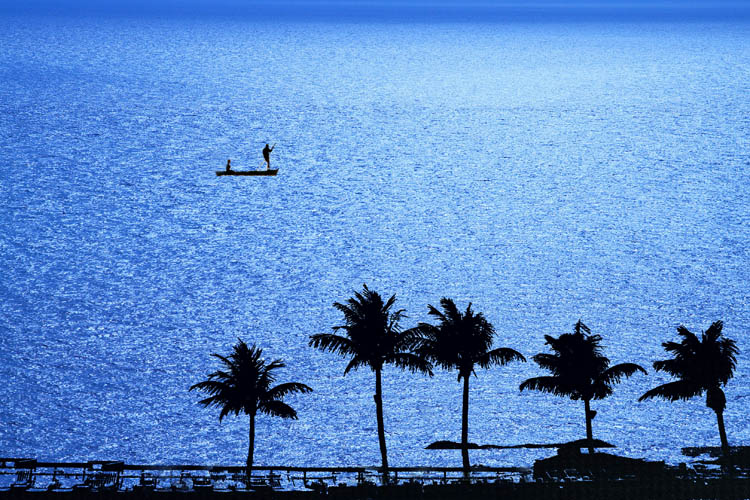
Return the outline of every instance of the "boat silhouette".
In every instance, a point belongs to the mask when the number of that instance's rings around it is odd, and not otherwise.
[[[236,171],[230,170],[215,171],[217,176],[276,176],[279,169],[269,169],[267,170]]]

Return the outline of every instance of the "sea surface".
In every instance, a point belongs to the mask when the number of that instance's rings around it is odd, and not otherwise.
[[[617,445],[616,454],[679,463],[683,446],[719,445],[715,416],[700,397],[687,402],[635,401],[643,392],[670,379],[650,367],[681,324],[698,333],[720,318],[741,349],[735,378],[727,385],[726,427],[731,444],[750,444],[750,24],[743,21],[575,21],[409,22],[98,17],[26,17],[0,17],[0,455],[64,461],[111,459],[137,463],[244,464],[249,434],[246,416],[218,420],[218,411],[199,406],[200,395],[187,389],[219,367],[211,353],[228,354],[238,337],[262,347],[266,357],[287,362],[277,381],[303,381],[314,393],[288,398],[300,420],[258,419],[255,463],[268,465],[331,466],[379,464],[372,371],[344,374],[346,359],[308,348],[309,335],[329,331],[344,320],[332,303],[346,300],[365,283],[406,310],[405,328],[429,319],[426,307],[447,296],[484,314],[497,327],[496,345],[519,349],[530,361],[479,371],[471,380],[469,441],[493,444],[552,443],[585,437],[583,403],[517,388],[525,378],[546,374],[529,358],[545,350],[544,336],[568,333],[579,318],[601,337],[611,362],[637,362],[650,371],[620,383],[611,398],[595,402],[594,436]],[[387,368],[384,374],[384,411],[391,466],[460,465],[460,452],[424,450],[434,440],[459,440],[461,387],[454,372],[437,371],[433,378]],[[530,465],[551,450],[472,451],[473,464]],[[277,144],[271,156],[277,178],[217,177],[229,157],[237,170],[260,168],[264,143]]]

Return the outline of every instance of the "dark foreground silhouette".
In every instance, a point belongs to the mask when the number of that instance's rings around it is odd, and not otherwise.
[[[262,350],[254,345],[249,346],[239,338],[230,355],[211,354],[223,364],[220,369],[208,375],[207,379],[191,386],[189,390],[199,390],[209,395],[198,402],[204,406],[220,408],[219,420],[232,413],[236,416],[241,413],[249,416],[249,446],[246,465],[247,475],[251,473],[253,461],[256,417],[258,413],[289,419],[297,419],[297,412],[283,400],[285,396],[299,393],[304,394],[312,392],[311,388],[299,382],[290,382],[273,386],[276,380],[274,371],[287,365],[280,359],[268,362],[262,356]]]
[[[641,366],[634,363],[623,363],[610,367],[610,360],[602,354],[601,337],[597,335],[591,335],[590,329],[579,320],[574,327],[574,333],[566,333],[557,338],[545,334],[546,343],[553,352],[536,354],[533,359],[540,367],[550,372],[549,376],[534,377],[523,382],[520,386],[520,390],[536,390],[568,397],[573,400],[583,400],[585,412],[587,441],[593,443],[592,422],[597,413],[589,407],[592,400],[600,400],[612,394],[614,384],[619,382],[624,378],[628,378],[637,372],[648,373]],[[594,453],[593,446],[589,446],[589,453]]]
[[[726,434],[723,415],[726,405],[726,397],[721,387],[726,386],[729,380],[733,377],[736,366],[736,356],[739,352],[735,341],[722,336],[723,321],[716,321],[699,337],[681,325],[677,329],[682,341],[678,342],[669,341],[662,344],[665,350],[674,357],[670,359],[657,361],[652,364],[657,371],[663,371],[678,379],[653,388],[640,397],[639,401],[655,398],[661,398],[669,401],[686,400],[706,394],[706,406],[715,411],[723,454],[728,457],[730,448]]]
[[[502,366],[514,361],[526,362],[524,356],[511,348],[492,348],[495,335],[495,328],[482,314],[473,312],[470,302],[463,313],[457,308],[453,300],[443,297],[440,302],[442,311],[428,304],[428,314],[438,321],[437,325],[421,323],[413,330],[420,338],[417,353],[436,365],[446,369],[454,369],[458,371],[457,381],[463,380],[461,449],[463,469],[467,478],[470,472],[470,464],[468,450],[469,381],[472,374],[476,377],[476,367],[486,369],[498,365]]]
[[[129,465],[122,462],[50,463],[27,459],[0,459],[0,498],[95,498],[99,499],[182,498],[255,498],[316,499],[323,497],[335,499],[501,499],[650,499],[667,498],[674,500],[711,498],[734,500],[750,498],[750,464],[723,470],[682,466],[673,468],[663,463],[627,458],[601,453],[588,454],[568,449],[552,457],[535,462],[533,469],[472,466],[470,479],[464,479],[464,467],[390,467],[391,481],[382,487],[375,484],[383,469],[376,467],[305,468],[301,467],[259,467],[248,477],[243,466],[159,465]],[[748,450],[735,448],[732,453],[740,454]]]
[[[569,442],[542,444],[530,443],[514,445],[503,445],[487,444],[479,445],[475,443],[467,443],[468,449],[518,449],[525,448],[529,449],[552,448],[589,448],[589,442],[586,438]],[[442,440],[431,443],[425,449],[461,449],[462,444],[450,441]],[[590,443],[592,448],[614,448],[614,445],[598,439],[595,439]]]
[[[196,488],[189,491],[138,489],[124,491],[104,490],[80,490],[72,492],[37,492],[14,490],[0,492],[0,498],[51,498],[85,498],[129,500],[154,498],[159,499],[239,499],[243,498],[304,500],[325,498],[346,500],[401,499],[416,500],[461,499],[546,500],[593,499],[621,500],[644,499],[693,500],[708,498],[714,499],[739,500],[750,498],[750,480],[741,478],[725,478],[701,480],[671,477],[654,477],[649,479],[627,478],[615,480],[514,483],[500,480],[486,483],[464,484],[421,484],[416,482],[384,486],[367,485],[323,487],[304,491],[279,491],[268,488],[259,488],[250,490],[220,491],[209,488]]]
[[[388,463],[383,411],[382,382],[382,372],[385,365],[390,364],[402,369],[407,369],[414,373],[419,372],[432,375],[431,364],[423,357],[416,355],[413,351],[418,338],[412,331],[402,332],[399,326],[403,310],[392,310],[396,300],[395,294],[385,301],[380,294],[363,284],[363,291],[357,292],[344,303],[335,302],[333,306],[344,315],[344,324],[333,327],[333,331],[344,333],[322,333],[311,335],[309,345],[317,349],[334,353],[351,359],[344,371],[344,375],[361,367],[368,367],[375,373],[375,393],[373,397],[376,407],[377,427],[384,483],[388,482]]]

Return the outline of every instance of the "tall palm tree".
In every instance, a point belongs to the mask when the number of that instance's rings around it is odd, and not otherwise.
[[[310,336],[310,346],[351,358],[344,371],[344,375],[363,366],[369,367],[375,374],[375,396],[377,425],[384,480],[388,479],[388,462],[384,426],[382,395],[382,371],[385,364],[392,364],[402,369],[408,369],[413,372],[421,372],[432,375],[431,366],[426,360],[413,352],[415,337],[412,333],[402,331],[398,325],[403,316],[403,310],[392,311],[396,299],[394,294],[385,303],[378,293],[369,289],[365,283],[362,292],[357,292],[343,304],[336,302],[333,306],[344,314],[344,324],[333,328],[333,332],[342,332],[344,335],[320,333]]]
[[[527,379],[520,386],[520,390],[537,390],[584,401],[586,422],[586,431],[589,453],[593,454],[592,421],[596,414],[590,407],[590,401],[602,399],[613,393],[613,384],[620,382],[622,378],[628,378],[637,372],[648,373],[640,365],[632,363],[623,363],[610,367],[610,360],[602,354],[601,337],[597,335],[591,335],[590,329],[579,320],[575,325],[574,333],[561,334],[558,339],[545,334],[546,343],[552,350],[554,354],[540,353],[532,358],[539,366],[549,371],[553,375]]]
[[[651,389],[640,397],[639,401],[657,397],[672,401],[689,399],[706,393],[706,406],[716,413],[721,443],[722,451],[726,457],[730,452],[724,424],[723,414],[726,404],[726,398],[721,386],[725,386],[732,377],[736,364],[736,355],[740,352],[734,340],[722,337],[723,321],[716,321],[703,333],[700,339],[681,324],[677,329],[678,334],[682,337],[680,342],[665,342],[661,345],[674,358],[654,362],[653,366],[658,371],[663,371],[679,379]]]
[[[464,473],[468,475],[470,468],[468,446],[469,376],[475,374],[475,366],[486,369],[494,365],[504,365],[512,361],[525,361],[524,356],[511,348],[501,348],[491,349],[495,332],[493,325],[480,313],[473,313],[470,302],[463,314],[458,310],[453,300],[443,297],[440,301],[442,311],[428,304],[428,311],[439,323],[435,325],[421,323],[413,330],[421,336],[420,346],[418,351],[430,361],[445,369],[457,369],[459,383],[463,378],[462,434],[461,432],[462,457]]]
[[[285,367],[284,361],[278,359],[268,363],[262,357],[262,350],[254,345],[250,347],[239,338],[238,343],[234,346],[231,354],[227,357],[217,354],[211,354],[222,362],[223,368],[208,375],[208,379],[192,385],[189,390],[197,389],[206,393],[210,396],[198,402],[206,407],[220,407],[219,421],[232,412],[237,416],[241,412],[249,416],[249,444],[247,460],[247,474],[250,475],[253,461],[256,413],[284,418],[297,419],[297,412],[282,400],[288,394],[313,392],[311,388],[304,384],[296,382],[284,383],[272,387],[276,380],[274,370]]]

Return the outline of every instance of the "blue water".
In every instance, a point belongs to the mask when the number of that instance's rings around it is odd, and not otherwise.
[[[363,284],[396,298],[408,315],[404,327],[428,320],[427,306],[448,295],[462,308],[470,301],[497,326],[498,342],[530,356],[545,349],[542,335],[567,333],[579,318],[601,335],[612,362],[638,362],[650,370],[619,385],[611,398],[595,403],[594,436],[615,443],[620,454],[680,463],[682,446],[718,445],[715,417],[702,401],[635,403],[639,394],[668,379],[650,368],[681,322],[697,333],[719,318],[742,350],[735,379],[728,384],[727,431],[732,444],[750,444],[750,343],[750,24],[729,22],[359,23],[206,20],[0,17],[0,351],[0,455],[56,460],[118,459],[138,463],[244,463],[248,421],[201,408],[188,388],[217,367],[209,353],[228,353],[238,335],[288,363],[279,380],[307,382],[316,392],[288,399],[301,415],[298,421],[260,418],[255,462],[268,465],[373,465],[379,463],[371,371],[343,375],[346,360],[307,348],[308,335],[328,331],[343,320],[331,303],[344,300]],[[518,393],[520,381],[544,373],[532,362],[479,372],[471,381],[470,441],[500,444],[555,442],[585,437],[582,403],[538,393]],[[433,440],[460,438],[461,386],[452,372],[439,372],[431,379],[387,369],[384,376],[384,407],[391,465],[459,465],[459,453],[423,450]],[[264,143],[278,143],[271,162],[281,170],[276,178],[218,178],[213,174],[231,158],[236,169],[258,168]],[[528,465],[549,451],[473,451],[472,461],[489,465]]]

